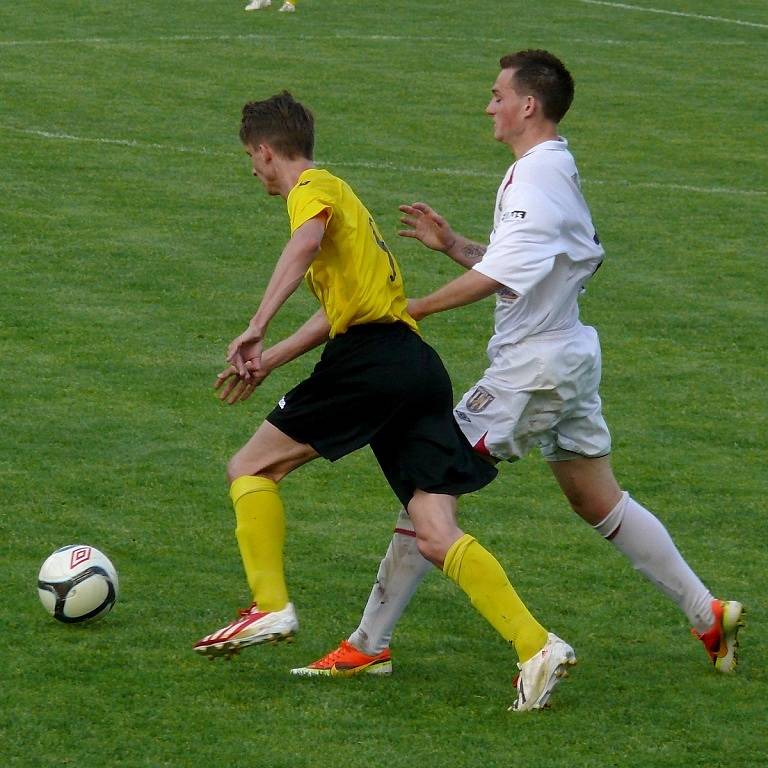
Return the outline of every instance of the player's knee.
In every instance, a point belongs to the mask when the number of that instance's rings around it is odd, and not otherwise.
[[[425,538],[417,536],[416,543],[420,554],[427,560],[441,568],[448,548],[442,545],[440,541],[434,538]]]
[[[419,553],[427,560],[442,569],[446,555],[456,541],[463,535],[462,531],[455,526],[434,526],[416,530],[416,543]]]
[[[249,475],[264,477],[271,480],[276,483],[280,482],[286,473],[278,468],[273,466],[267,459],[262,459],[250,457],[246,459],[237,454],[230,459],[227,468],[227,477],[229,485],[237,478],[242,476]]]
[[[566,492],[567,499],[574,512],[583,517],[587,512],[589,508],[589,500],[587,495],[578,490],[572,489]]]
[[[566,495],[574,512],[591,525],[598,525],[611,511],[621,498],[621,491],[608,493],[584,492],[577,490],[571,490]]]

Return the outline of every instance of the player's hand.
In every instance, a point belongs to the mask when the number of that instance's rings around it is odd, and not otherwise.
[[[247,381],[251,379],[251,370],[260,368],[261,358],[263,350],[263,334],[260,329],[250,326],[244,332],[230,343],[227,353],[227,360],[241,378]],[[254,364],[250,368],[245,364],[249,361]]]
[[[262,383],[269,373],[268,369],[255,367],[251,360],[245,362],[251,378],[247,379],[240,376],[234,365],[230,365],[217,375],[213,388],[218,391],[217,395],[220,400],[230,405],[247,400],[258,386]]]
[[[247,399],[255,388],[253,384],[240,377],[234,365],[230,365],[218,374],[213,387],[218,391],[217,397],[222,401],[231,405],[242,400]]]
[[[448,252],[456,241],[456,235],[446,220],[424,203],[416,202],[411,205],[400,205],[399,210],[405,215],[399,220],[407,228],[398,232],[399,236],[415,238],[431,249],[444,252]]]

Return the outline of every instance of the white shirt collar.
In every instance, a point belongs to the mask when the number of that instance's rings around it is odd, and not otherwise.
[[[568,140],[564,137],[558,136],[558,138],[556,139],[544,141],[536,145],[527,151],[522,157],[526,157],[531,154],[538,151],[565,151],[568,147]]]

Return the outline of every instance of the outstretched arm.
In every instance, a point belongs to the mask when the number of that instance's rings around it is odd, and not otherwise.
[[[491,295],[503,287],[501,283],[470,268],[467,272],[425,297],[418,299],[411,299],[408,303],[408,312],[415,320],[420,320],[432,314],[462,306],[478,301]]]
[[[263,340],[270,322],[287,299],[297,288],[320,248],[325,229],[325,220],[321,217],[316,217],[304,223],[295,231],[285,247],[275,267],[259,307],[245,332],[232,341],[228,348],[227,359],[241,377],[247,380],[252,376],[246,364],[247,359],[253,363],[252,369],[259,369],[263,346]],[[247,346],[248,356],[243,352]]]
[[[406,215],[401,218],[401,222],[407,228],[398,232],[399,236],[415,238],[431,249],[443,252],[462,267],[469,269],[482,259],[486,246],[471,240],[455,232],[446,220],[425,203],[417,202],[410,205],[399,205],[399,210]]]

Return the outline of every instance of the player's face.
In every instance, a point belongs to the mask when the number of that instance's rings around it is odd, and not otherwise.
[[[526,115],[530,114],[533,108],[533,97],[521,95],[513,88],[513,78],[514,70],[504,69],[499,74],[492,88],[492,96],[485,112],[493,118],[494,128],[494,136],[497,140],[510,145],[523,131]]]
[[[273,164],[270,161],[270,156],[265,147],[260,144],[257,148],[248,143],[245,148],[252,161],[252,173],[262,184],[269,195],[278,195],[279,192],[276,186],[276,181]]]

